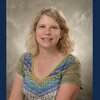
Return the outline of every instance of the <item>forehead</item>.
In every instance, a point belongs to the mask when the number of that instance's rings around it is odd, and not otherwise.
[[[57,24],[58,26],[58,22],[53,18],[47,15],[42,15],[39,20],[38,23],[39,24],[44,24],[42,23],[46,24],[44,23],[53,24]]]

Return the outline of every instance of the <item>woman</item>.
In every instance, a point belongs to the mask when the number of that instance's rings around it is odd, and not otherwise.
[[[60,11],[55,8],[44,8],[36,15],[33,22],[32,29],[31,29],[27,43],[28,52],[22,55],[19,60],[17,66],[17,70],[11,94],[9,100],[75,100],[75,98],[79,91],[82,87],[81,77],[80,64],[79,60],[73,55],[71,53],[73,50],[73,43],[70,38],[69,35],[69,30],[64,16]]]

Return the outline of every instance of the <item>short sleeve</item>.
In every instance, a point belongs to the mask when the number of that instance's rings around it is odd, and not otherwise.
[[[24,55],[23,55],[18,59],[16,67],[16,72],[22,76],[23,76],[23,72],[24,60]]]
[[[81,70],[81,65],[79,61],[75,61],[73,64],[69,65],[69,66],[65,71],[63,74],[62,78],[61,83],[69,83],[77,85],[79,85],[81,89],[83,89],[82,82],[82,78],[81,73],[82,75]]]

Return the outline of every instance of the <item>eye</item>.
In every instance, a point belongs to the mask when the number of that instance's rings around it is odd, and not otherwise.
[[[45,28],[45,26],[44,25],[40,25],[39,28]]]
[[[56,26],[52,26],[53,29],[58,29],[60,27]]]

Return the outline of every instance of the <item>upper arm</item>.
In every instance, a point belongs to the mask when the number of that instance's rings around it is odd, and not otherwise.
[[[24,76],[24,71],[23,73],[24,67],[24,55],[22,55],[18,60],[16,67],[16,74],[13,85],[10,96],[9,100],[23,100],[24,96],[22,92],[22,85],[24,78],[23,80]]]
[[[76,96],[80,89],[81,88],[77,85],[66,83],[65,83],[61,84],[61,85],[56,97],[56,100],[74,100],[75,96]]]
[[[16,74],[13,85],[10,96],[9,100],[23,100],[24,96],[22,92],[22,89],[23,77],[17,73]]]
[[[83,88],[82,85],[81,69],[81,65],[79,61],[77,60],[66,69],[62,72],[62,75],[60,88],[57,94],[56,99],[57,100],[74,100],[74,99],[76,95],[79,91],[79,90]]]
[[[81,66],[80,62],[79,61],[75,61],[74,63],[70,65],[67,69],[64,70],[62,74],[63,74],[61,80],[61,84],[66,83],[77,85],[82,89],[83,88],[82,79]]]

